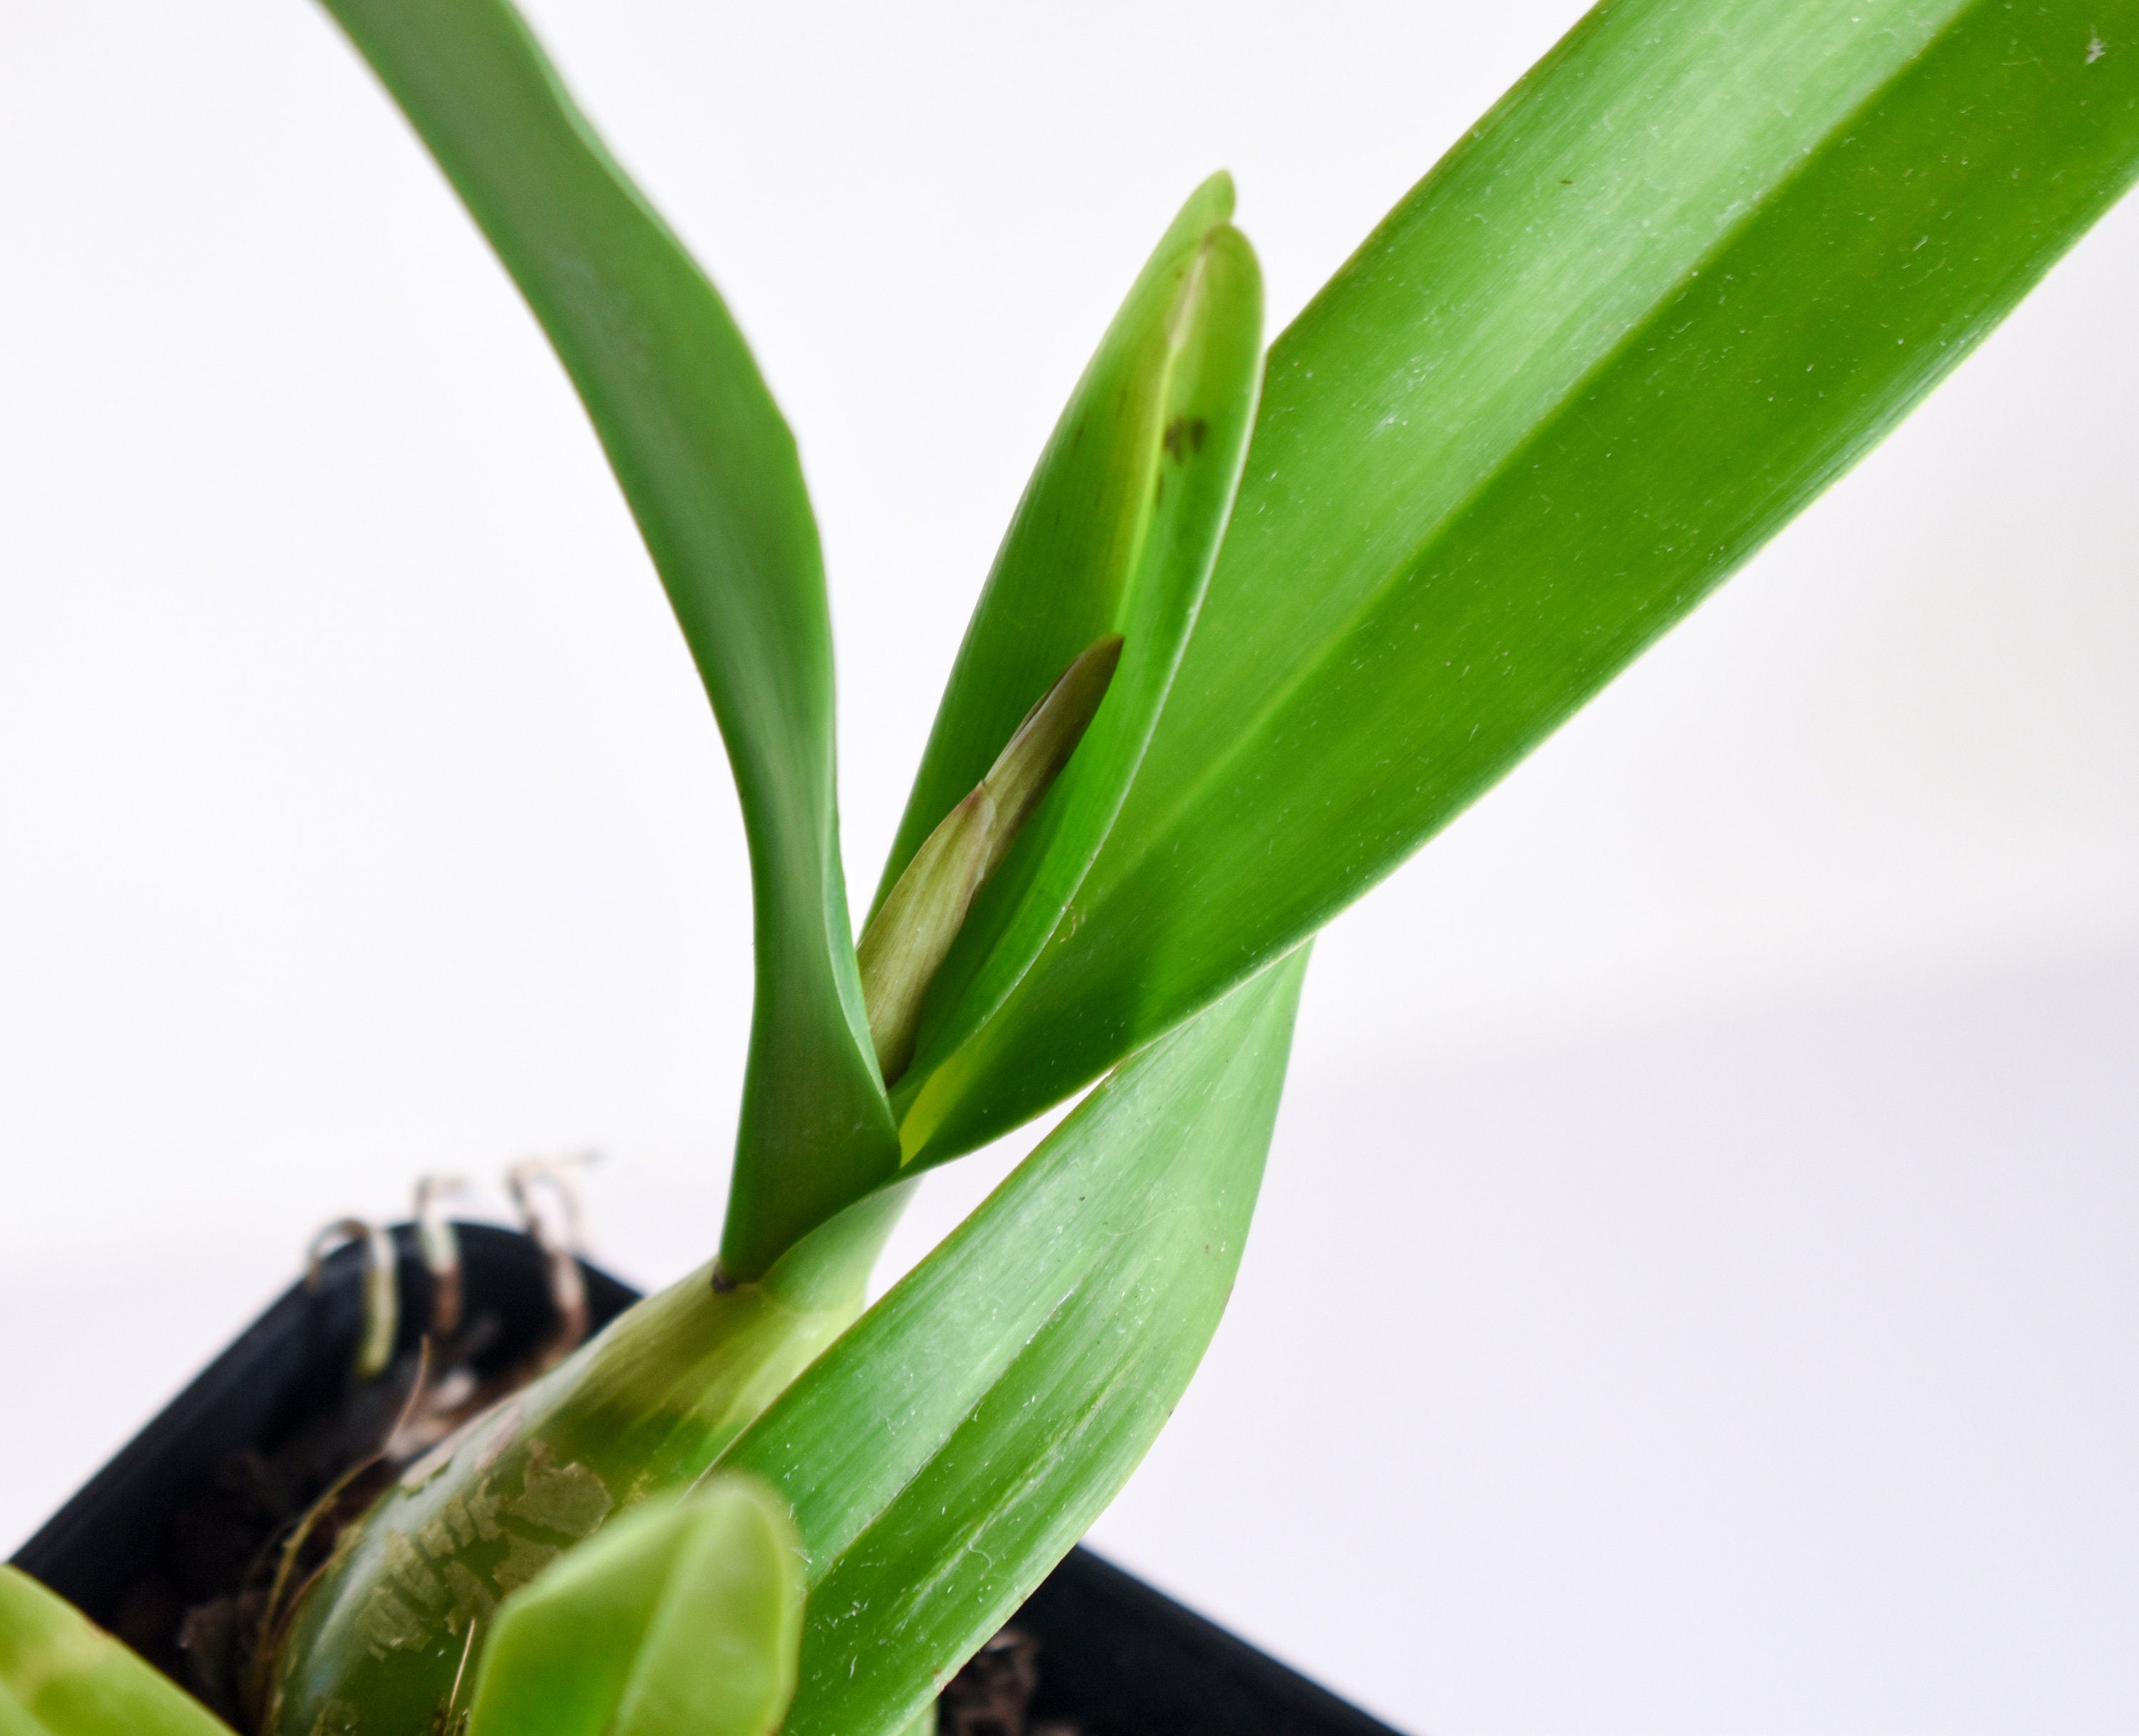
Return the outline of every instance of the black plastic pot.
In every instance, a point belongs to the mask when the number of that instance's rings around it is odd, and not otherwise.
[[[330,1255],[316,1287],[293,1286],[59,1511],[14,1558],[14,1564],[60,1592],[103,1626],[124,1632],[144,1590],[173,1577],[187,1502],[238,1454],[274,1451],[330,1406],[341,1390],[362,1323],[362,1256],[354,1245]],[[1011,1624],[1037,1643],[1038,1686],[1030,1709],[1035,1724],[1069,1724],[1084,1736],[1391,1736],[1387,1727],[1082,1548],[1062,1562]],[[483,1360],[501,1367],[527,1352],[549,1328],[552,1317],[542,1255],[526,1235],[492,1225],[462,1224],[466,1313],[493,1317],[496,1332]],[[428,1279],[408,1226],[396,1229],[404,1349],[429,1314]],[[637,1299],[637,1292],[606,1274],[585,1267],[590,1323],[596,1329]]]

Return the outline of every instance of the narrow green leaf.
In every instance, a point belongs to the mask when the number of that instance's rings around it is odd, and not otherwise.
[[[719,296],[579,114],[534,39],[504,0],[324,0],[416,128],[527,300],[578,389],[645,539],[718,716],[739,794],[752,863],[757,998],[724,1259],[736,1276],[756,1277],[803,1233],[894,1172],[897,1147],[863,1012],[836,838],[830,629],[820,547],[792,438]]]
[[[17,1569],[0,1563],[0,1736],[232,1736],[227,1725],[116,1639],[98,1629],[71,1605]]]
[[[1187,1385],[1217,1323],[1238,1265],[1277,1106],[1306,951],[1302,948],[1149,1047],[1097,1090],[942,1245],[888,1293],[741,1437],[721,1463],[766,1477],[791,1502],[808,1558],[810,1591],[798,1693],[786,1727],[788,1736],[895,1736],[1066,1553],[1139,1461]]]
[[[1083,652],[1032,708],[982,780],[930,834],[872,918],[858,948],[863,987],[876,1053],[887,1082],[895,1080],[908,1064],[923,997],[967,917],[972,900],[1000,863],[1079,746],[1108,689],[1120,658],[1122,637],[1109,633]]]
[[[504,1602],[485,1646],[472,1693],[468,1736],[771,1736],[794,1694],[803,1604],[803,1558],[786,1504],[754,1479],[717,1474],[688,1498],[659,1497],[613,1523]]]
[[[1246,239],[1231,224],[1232,183],[1219,174],[1192,196],[1141,273],[1067,405],[1016,512],[962,646],[879,893],[879,907],[925,839],[976,783],[1021,719],[1076,656],[1106,634],[1122,637],[1121,664],[1077,756],[974,905],[926,1000],[918,1037],[922,1065],[957,1045],[1017,983],[1070,905],[1143,755],[1202,596],[1237,487],[1260,379],[1261,289],[1259,268]]]
[[[1624,0],[1593,11],[1397,209],[1275,345],[1247,471],[1216,575],[1138,780],[1043,961],[957,1054],[925,1054],[902,1088],[903,1142],[930,1157],[970,1148],[1060,1098],[1326,921],[1486,790],[1890,429],[2129,185],[2139,164],[2139,18],[2064,0],[2015,7],[1990,0]]]

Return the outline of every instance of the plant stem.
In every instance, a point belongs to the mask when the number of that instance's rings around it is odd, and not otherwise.
[[[560,1367],[490,1411],[412,1466],[341,1538],[329,1563],[305,1595],[277,1657],[262,1729],[272,1736],[426,1736],[475,1633],[477,1651],[498,1602],[612,1516],[653,1494],[687,1484],[860,1313],[869,1273],[914,1184],[906,1183],[863,1201],[799,1244],[761,1280],[717,1289],[711,1265],[634,1308]]]

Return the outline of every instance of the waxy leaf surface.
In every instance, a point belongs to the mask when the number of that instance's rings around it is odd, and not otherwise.
[[[896,1286],[751,1427],[721,1462],[764,1477],[790,1500],[808,1558],[809,1594],[797,1694],[786,1727],[789,1736],[895,1736],[1079,1538],[1139,1460],[1182,1392],[1221,1314],[1240,1259],[1275,1117],[1306,953],[1302,948],[1146,1049],[1094,1093],[947,1240]]]
[[[1221,174],[1192,194],[1142,271],[1070,399],[1021,501],[960,650],[886,872],[879,905],[925,839],[980,780],[1028,711],[1086,648],[1113,634],[1121,637],[1120,660],[1095,717],[1065,771],[976,899],[925,1000],[917,1037],[918,1072],[956,1048],[1016,986],[1062,922],[1141,763],[1208,581],[1239,482],[1261,375],[1260,271],[1245,237],[1230,224],[1234,190]]]
[[[658,570],[718,717],[737,787],[750,848],[756,910],[756,1002],[723,1261],[737,1277],[756,1277],[800,1235],[896,1171],[896,1139],[866,1028],[836,843],[830,639],[820,546],[793,440],[727,309],[703,274],[600,143],[515,12],[500,0],[325,0],[421,135],[527,300],[581,396]]]
[[[1594,10],[1410,194],[1274,346],[1241,493],[1209,591],[1134,785],[1045,951],[957,1051],[918,1062],[900,1098],[908,1160],[969,1149],[1068,1093],[1329,919],[1480,795],[1890,429],[2128,186],[2139,164],[2139,11],[2061,0],[1627,0]]]

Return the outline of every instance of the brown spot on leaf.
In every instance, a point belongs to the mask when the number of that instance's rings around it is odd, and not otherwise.
[[[1177,463],[1185,462],[1188,456],[1202,450],[1209,431],[1206,418],[1183,415],[1175,418],[1164,432],[1162,442],[1166,452]]]

